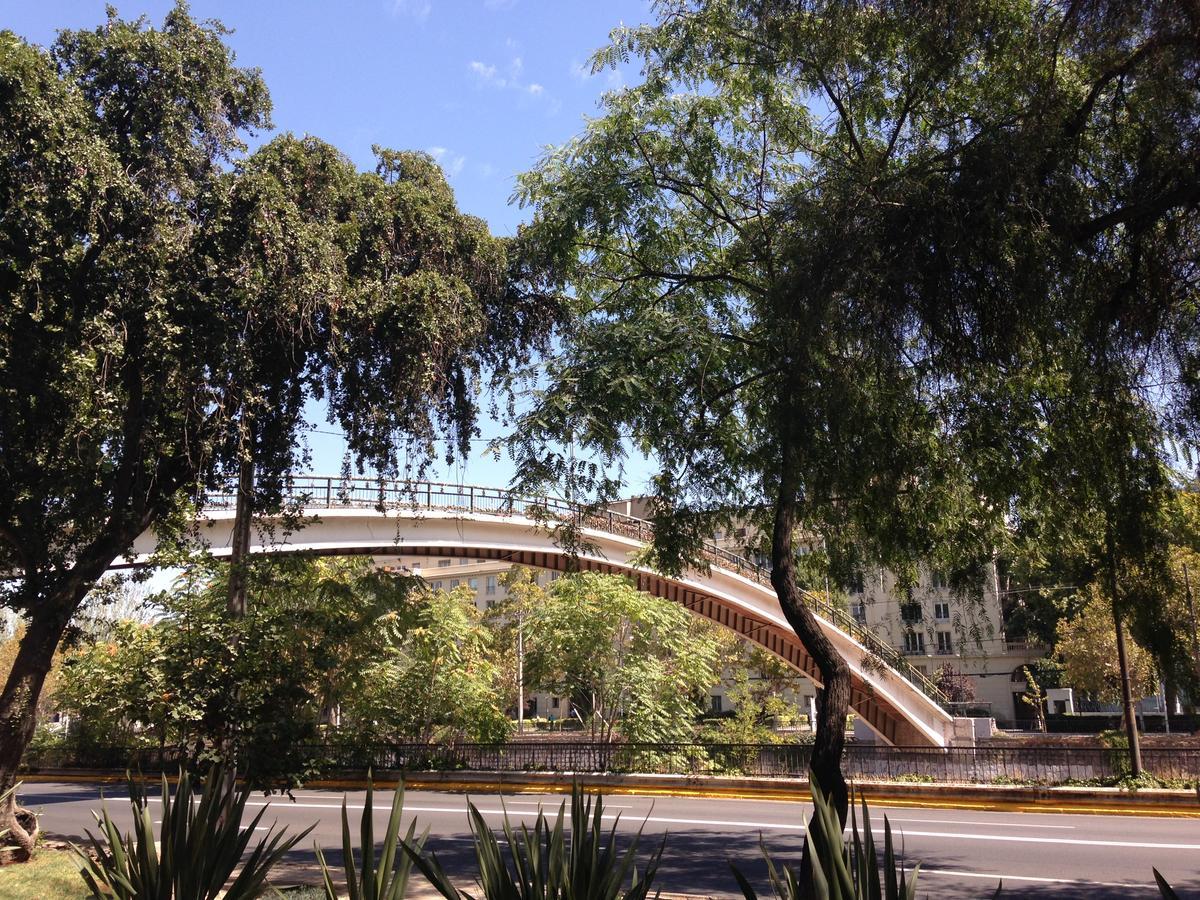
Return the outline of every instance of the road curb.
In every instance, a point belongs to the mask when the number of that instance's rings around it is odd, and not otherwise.
[[[382,771],[375,773],[375,786],[392,787],[402,779],[409,790],[431,790],[460,793],[569,793],[574,783],[615,794],[804,802],[809,799],[808,779],[711,776],[512,772],[406,772]],[[1092,814],[1200,818],[1200,792],[1154,789],[1132,792],[1113,788],[1051,787],[996,785],[957,785],[887,782],[855,782],[855,787],[871,805],[994,811]],[[126,773],[110,770],[41,770],[19,776],[25,783],[50,782],[123,783]],[[361,774],[307,781],[305,789],[364,789],[367,783]]]

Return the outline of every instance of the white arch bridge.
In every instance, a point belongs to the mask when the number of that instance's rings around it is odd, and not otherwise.
[[[564,501],[520,496],[506,490],[462,485],[306,476],[293,478],[284,501],[305,516],[305,527],[285,535],[255,531],[251,553],[311,552],[320,555],[449,556],[506,562],[564,572],[570,563],[584,570],[628,575],[644,591],[673,601],[761,646],[820,686],[820,672],[784,617],[765,569],[713,545],[705,547],[710,571],[690,571],[679,577],[665,577],[636,562],[653,531],[649,522],[611,511],[584,511]],[[949,746],[954,735],[954,721],[939,690],[891,647],[881,642],[843,611],[810,594],[807,600],[824,630],[848,664],[853,675],[852,707],[884,742],[902,746]],[[200,515],[199,535],[214,556],[229,556],[235,500],[233,494],[215,494]],[[556,540],[556,531],[565,521],[577,524],[581,546],[569,552]],[[154,550],[156,538],[149,532],[136,541],[129,564],[145,561]]]

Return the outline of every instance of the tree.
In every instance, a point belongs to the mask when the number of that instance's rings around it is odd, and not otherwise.
[[[788,621],[818,665],[823,686],[812,767],[844,814],[847,794],[840,768],[851,682],[849,669],[820,629],[797,582],[797,531],[821,534],[837,580],[870,561],[896,570],[906,590],[916,584],[917,564],[955,538],[962,552],[952,560],[963,584],[979,570],[1001,538],[998,522],[966,478],[966,467],[922,371],[910,362],[900,330],[852,286],[863,251],[848,235],[862,208],[843,194],[866,195],[882,170],[917,171],[939,139],[908,124],[918,115],[940,119],[960,112],[942,105],[957,98],[930,87],[973,67],[1006,66],[1004,53],[964,30],[944,61],[928,45],[941,20],[893,15],[876,29],[865,10],[824,3],[789,18],[760,17],[747,3],[661,4],[659,26],[615,32],[613,45],[596,56],[597,68],[635,53],[643,59],[644,84],[606,97],[604,116],[522,178],[521,197],[538,209],[530,236],[573,289],[580,324],[550,372],[550,388],[513,438],[522,478],[528,485],[580,476],[543,447],[569,437],[604,460],[623,456],[626,438],[655,455],[655,564],[669,571],[700,560],[699,544],[715,525],[740,515],[768,535],[773,585]],[[836,106],[857,85],[875,85],[854,107],[870,137],[867,151],[843,112],[825,117],[805,104]],[[582,471],[583,486],[605,496],[617,488]],[[905,68],[915,81],[900,97],[887,93]]]
[[[585,572],[560,578],[531,602],[525,619],[526,649],[526,675],[528,683],[553,694],[569,697],[597,740],[608,742],[619,736],[627,741],[653,743],[690,740],[707,691],[720,679],[719,643],[708,633],[709,627],[672,602],[640,592],[625,578]]]
[[[55,700],[61,709],[72,714],[77,719],[79,738],[83,743],[105,746],[121,746],[133,744],[140,724],[162,744],[167,742],[172,693],[167,682],[163,628],[131,621],[115,622],[110,635],[72,650],[66,656]]]
[[[1010,525],[1038,519],[1032,510],[1063,480],[1086,481],[1110,527],[1110,559],[1137,559],[1154,541],[1129,540],[1140,512],[1158,502],[1153,472],[1163,456],[1164,409],[1182,432],[1196,420],[1197,323],[1187,285],[1200,188],[1191,123],[1197,110],[1195,16],[1181,5],[937,3],[914,15],[903,4],[660,2],[658,25],[619,30],[594,60],[597,68],[636,56],[643,63],[643,84],[605,96],[604,115],[522,178],[519,197],[536,208],[530,239],[570,287],[579,323],[512,444],[527,485],[570,480],[604,498],[617,486],[545,448],[558,440],[613,462],[634,446],[655,456],[655,561],[666,570],[701,561],[698,544],[717,522],[742,514],[771,534],[772,581],[786,617],[816,662],[825,686],[812,765],[844,816],[847,797],[839,766],[850,673],[818,629],[797,585],[794,536],[800,526],[825,538],[835,573],[865,560],[894,569],[908,592],[923,558],[968,592],[993,558],[1021,545]],[[1098,464],[1085,473],[1059,453],[1069,445]],[[1166,385],[1171,404],[1146,402]]]
[[[460,587],[450,592],[438,590],[420,592],[415,598],[408,625],[388,649],[363,669],[360,688],[345,698],[342,708],[347,728],[357,741],[413,741],[424,743],[461,740],[485,742],[504,741],[510,729],[490,630],[484,625],[469,588]]]
[[[0,570],[18,577],[4,581],[2,602],[28,617],[28,628],[0,700],[0,792],[10,785],[35,723],[34,710],[55,649],[80,602],[103,572],[151,526],[163,538],[188,537],[186,510],[236,473],[240,513],[228,605],[240,614],[252,512],[277,512],[281,486],[303,451],[302,409],[309,398],[324,399],[358,466],[387,476],[432,458],[435,436],[446,432],[450,456],[462,451],[474,429],[479,373],[520,363],[553,314],[535,289],[536,269],[529,261],[509,265],[507,250],[478,220],[459,214],[442,175],[428,156],[381,150],[377,173],[359,173],[334,149],[314,139],[279,138],[246,160],[243,135],[269,126],[267,90],[257,71],[237,67],[219,23],[196,23],[181,2],[157,29],[111,17],[95,31],[63,31],[49,53],[0,32],[0,203],[6,211],[0,229],[0,522]],[[26,849],[34,842],[5,808],[0,821]]]
[[[1112,601],[1095,585],[1083,594],[1083,602],[1074,615],[1061,621],[1054,649],[1064,665],[1063,677],[1067,684],[1101,702],[1119,702],[1122,697],[1122,679],[1117,657],[1116,633],[1111,615]],[[1132,641],[1127,648],[1129,673],[1136,698],[1158,694],[1157,675],[1152,656]]]
[[[937,669],[934,675],[934,682],[947,698],[953,703],[970,703],[976,699],[975,683],[960,671],[955,669],[951,663],[945,663]]]

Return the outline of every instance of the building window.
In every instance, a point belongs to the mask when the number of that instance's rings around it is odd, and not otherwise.
[[[452,564],[452,560],[448,559],[439,559],[437,563],[438,567],[448,567]]]
[[[950,606],[948,602],[936,602],[934,605],[934,611],[935,619],[940,620],[950,620]]]
[[[469,564],[470,560],[467,558],[460,558],[459,563],[460,566],[465,566]]]
[[[865,624],[867,619],[865,602],[860,601],[852,605],[852,613],[855,620],[860,624]]]
[[[724,536],[724,532],[720,529],[716,529],[713,533],[713,537],[714,541],[721,541]]]
[[[904,653],[910,655],[923,655],[925,651],[924,632],[907,631],[904,635]]]
[[[549,580],[552,582],[558,579],[561,575],[561,573],[557,571],[551,571],[549,575]]]
[[[900,609],[902,621],[906,624],[910,625],[921,622],[923,618],[923,610],[920,603],[912,602],[901,603]]]
[[[940,590],[945,589],[948,585],[948,579],[945,573],[937,571],[930,572],[930,587],[935,590]]]
[[[468,578],[468,585],[472,591],[478,592],[479,588],[479,578]]]
[[[846,586],[847,592],[853,594],[864,594],[864,578],[862,572],[856,572],[851,578]]]
[[[710,700],[710,711],[713,713],[719,713],[723,711],[723,701],[721,695],[711,695]]]
[[[486,609],[490,609],[494,608],[495,604],[495,600],[487,600],[486,603]]]
[[[440,580],[433,582],[433,586],[435,590],[443,590],[443,582]]]
[[[460,579],[451,579],[450,584],[450,589],[452,590],[456,588],[460,585]]]
[[[945,631],[937,631],[937,653],[940,655],[949,655],[953,653],[952,633]]]
[[[560,708],[560,698],[556,697],[552,697],[550,701],[550,707],[556,710]]]

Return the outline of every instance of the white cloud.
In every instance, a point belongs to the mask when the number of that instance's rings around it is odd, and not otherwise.
[[[472,59],[468,64],[468,70],[475,78],[479,86],[497,90],[510,90],[547,104],[548,111],[553,115],[562,105],[548,93],[544,85],[538,82],[526,82],[523,78],[524,61],[520,55],[513,55],[504,67]],[[511,49],[516,44],[510,39],[508,43]]]
[[[432,10],[432,0],[391,0],[391,14],[398,16],[407,16],[418,22],[424,22],[429,16]]]
[[[497,69],[494,65],[489,65],[473,59],[469,64],[469,68],[483,84],[498,88],[503,88],[508,84],[507,80],[503,77],[498,76]]]
[[[495,174],[496,170],[495,166],[489,162],[478,164],[477,169],[479,175],[484,178],[489,178]]]
[[[467,160],[465,155],[450,152],[447,148],[440,146],[429,146],[426,151],[442,168],[447,175],[454,176],[462,172]]]

